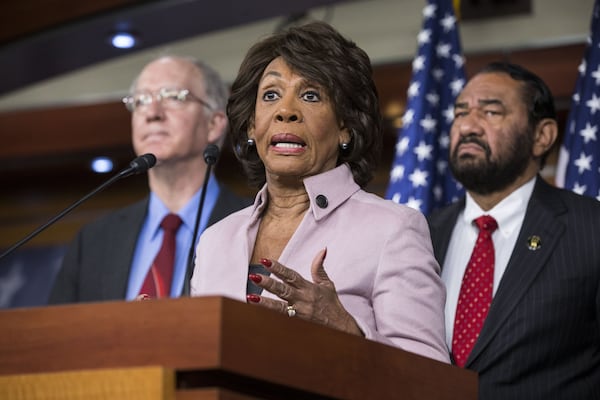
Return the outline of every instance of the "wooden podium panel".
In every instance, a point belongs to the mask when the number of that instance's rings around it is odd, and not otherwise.
[[[295,318],[291,318],[260,307],[220,297],[205,297],[126,302],[107,302],[0,311],[0,375],[112,368],[159,366],[176,371],[177,398],[191,398],[207,388],[215,388],[241,399],[318,399],[329,398],[354,399],[477,399],[477,377],[475,373],[388,346]]]
[[[0,376],[0,399],[23,400],[47,400],[51,399],[70,400],[108,399],[113,400],[175,400],[175,376],[174,371],[159,367],[139,367],[134,368],[97,369],[91,370],[10,375]]]

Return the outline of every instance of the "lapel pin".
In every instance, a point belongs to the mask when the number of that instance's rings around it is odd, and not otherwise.
[[[541,248],[541,239],[539,236],[535,235],[531,236],[530,236],[527,241],[527,245],[529,250],[535,251]]]

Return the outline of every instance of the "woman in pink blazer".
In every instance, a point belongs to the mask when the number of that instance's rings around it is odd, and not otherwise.
[[[305,319],[445,362],[450,362],[444,336],[444,312],[445,292],[433,254],[425,217],[418,212],[366,192],[362,189],[372,178],[382,141],[382,122],[369,58],[365,52],[325,23],[312,23],[273,35],[255,44],[245,57],[233,86],[227,109],[235,148],[251,183],[261,188],[253,205],[230,216],[205,231],[200,239],[191,287],[191,295],[222,295]]]

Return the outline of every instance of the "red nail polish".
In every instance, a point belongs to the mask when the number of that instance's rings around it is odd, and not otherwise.
[[[256,303],[260,302],[260,296],[255,294],[249,294],[245,297],[247,297],[247,301],[250,302]]]
[[[260,283],[262,281],[262,277],[258,274],[249,274],[249,279],[256,283]]]
[[[261,264],[266,267],[269,268],[272,266],[272,262],[269,260],[264,258],[260,260]]]

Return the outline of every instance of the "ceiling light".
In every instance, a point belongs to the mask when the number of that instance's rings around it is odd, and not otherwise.
[[[133,34],[126,32],[118,32],[113,35],[110,40],[113,47],[121,49],[128,49],[133,47],[137,44],[137,40]]]
[[[100,174],[105,173],[111,172],[112,171],[114,167],[114,163],[113,162],[110,158],[106,157],[97,157],[92,160],[91,165],[91,169],[95,172]]]

